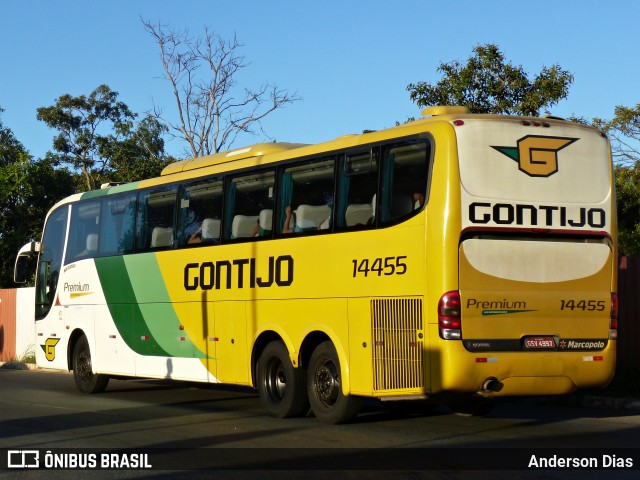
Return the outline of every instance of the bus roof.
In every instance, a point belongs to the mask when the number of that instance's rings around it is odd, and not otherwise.
[[[475,119],[483,119],[487,121],[543,121],[547,124],[562,124],[584,129],[597,130],[590,126],[575,123],[556,117],[529,117],[494,114],[475,114],[470,112],[467,107],[455,106],[431,106],[422,110],[422,117],[409,122],[373,132],[346,135],[316,144],[291,143],[283,142],[260,143],[214,154],[175,162],[165,167],[159,177],[118,185],[105,185],[100,189],[72,195],[56,203],[53,208],[61,204],[134,190],[143,186],[171,181],[171,176],[192,173],[198,175],[195,171],[223,165],[230,169],[233,162],[239,162],[238,165],[247,166],[246,161],[253,159],[259,160],[265,157],[275,160],[287,158],[291,156],[304,156],[337,149],[348,148],[397,136],[416,132],[422,129],[424,124],[443,123],[450,123],[456,120]],[[292,153],[295,149],[300,149],[299,153]]]
[[[163,176],[172,174],[220,164],[232,161],[254,157],[257,157],[306,146],[306,144],[286,143],[260,143],[250,146],[205,156],[176,162],[171,164],[164,168],[161,174]]]

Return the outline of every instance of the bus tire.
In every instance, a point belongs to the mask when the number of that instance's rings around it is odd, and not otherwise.
[[[263,406],[272,417],[279,418],[289,418],[302,416],[308,412],[309,404],[305,387],[306,369],[293,367],[286,346],[280,341],[275,341],[267,344],[258,361],[257,370],[259,397]]]
[[[333,424],[345,423],[351,421],[359,412],[361,408],[361,399],[357,397],[344,395],[342,391],[341,373],[339,359],[334,346],[331,342],[327,341],[318,345],[312,354],[309,364],[307,382],[307,390],[311,408],[317,419],[324,423]]]
[[[79,390],[84,393],[100,393],[105,390],[109,381],[109,377],[105,375],[93,373],[90,349],[86,336],[82,335],[78,340],[73,351],[72,363],[74,379],[76,385]]]

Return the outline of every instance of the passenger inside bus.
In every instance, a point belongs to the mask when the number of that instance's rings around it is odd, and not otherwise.
[[[195,244],[205,242],[219,241],[220,233],[221,221],[218,219],[209,218],[205,218],[202,222],[200,227],[189,239],[187,243],[190,244]]]
[[[82,257],[95,257],[98,249],[98,234],[91,233],[86,236],[86,248],[75,255],[74,258],[78,259]]]
[[[313,205],[301,204],[294,212],[289,205],[285,209],[285,219],[282,231],[283,234],[292,233],[299,233],[317,230],[325,230],[330,228],[331,207],[328,205]]]

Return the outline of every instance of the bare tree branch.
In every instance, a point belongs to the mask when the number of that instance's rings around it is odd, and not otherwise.
[[[176,31],[163,24],[142,20],[143,25],[158,45],[164,72],[163,78],[170,83],[178,111],[178,118],[176,122],[164,116],[162,110],[155,106],[150,114],[167,125],[175,137],[182,138],[188,143],[191,154],[195,157],[216,153],[232,145],[240,133],[256,134],[263,131],[261,121],[272,112],[300,99],[296,94],[289,93],[273,85],[265,84],[254,90],[238,87],[237,74],[249,65],[239,51],[242,46],[235,36],[229,40],[224,39],[205,26],[203,37],[192,39],[187,31]]]

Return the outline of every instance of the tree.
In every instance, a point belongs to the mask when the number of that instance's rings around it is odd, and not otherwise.
[[[85,179],[87,190],[93,190],[96,185],[94,172],[104,173],[110,160],[102,155],[102,151],[126,132],[130,127],[135,116],[124,103],[116,101],[118,94],[105,85],[101,85],[88,96],[83,95],[76,97],[66,94],[58,98],[54,106],[37,108],[37,118],[59,132],[54,141],[53,146],[59,161],[81,171]]]
[[[76,97],[66,94],[59,97],[54,106],[37,108],[37,118],[59,132],[53,141],[54,153],[49,153],[47,157],[50,161],[68,165],[81,172],[84,179],[85,189],[92,190],[101,182],[109,180],[120,180],[125,181],[138,180],[145,177],[131,178],[135,174],[154,176],[160,172],[159,166],[170,160],[165,158],[162,135],[167,129],[153,119],[146,118],[136,126],[134,121],[137,116],[126,104],[117,100],[118,94],[106,85],[101,85],[88,96],[83,95]]]
[[[634,107],[616,106],[614,112],[614,118],[610,120],[594,119],[593,124],[605,132],[610,139],[615,166],[616,193],[620,252],[625,255],[640,255],[640,103]]]
[[[559,66],[545,67],[531,81],[521,65],[516,67],[506,61],[504,56],[496,45],[488,44],[474,47],[473,54],[464,66],[457,61],[440,64],[437,70],[444,76],[435,86],[423,81],[407,86],[411,99],[420,107],[436,105],[457,105],[466,106],[475,113],[512,114],[532,116],[538,116],[542,109],[551,107],[567,96],[569,87],[573,81],[573,75]]]
[[[618,222],[618,227],[619,249],[621,255],[640,255],[640,172],[636,166],[615,165],[614,169],[616,189],[616,195]]]
[[[104,156],[110,158],[110,170],[107,179],[117,182],[129,182],[159,176],[163,168],[176,159],[166,155],[164,150],[165,144],[162,136],[167,132],[167,127],[151,116],[146,116],[125,138],[118,142],[110,142],[105,144],[102,151]]]
[[[21,187],[26,180],[19,167],[28,161],[28,155],[24,147],[15,137],[12,131],[4,126],[0,119],[0,287],[11,285],[13,262],[19,248],[14,237],[14,230],[23,224],[15,219],[16,207],[16,200],[20,193]],[[4,111],[1,107],[0,113]]]
[[[605,132],[610,139],[612,147],[612,153],[617,165],[636,166],[640,160],[640,103],[634,107],[616,106],[614,112],[614,118],[608,121],[598,118],[593,119],[593,124]]]
[[[18,250],[26,242],[40,238],[46,213],[56,201],[74,192],[74,184],[72,176],[66,169],[56,169],[52,163],[46,160],[34,161],[26,150],[9,129],[4,127],[0,121],[0,288],[13,286],[13,267]]]
[[[26,153],[24,147],[15,137],[12,131],[8,128],[4,127],[2,122],[0,119],[0,168],[14,162],[22,154]],[[4,112],[4,108],[0,107],[0,113]]]
[[[243,133],[255,134],[262,127],[261,122],[267,115],[299,99],[295,94],[291,94],[275,85],[264,84],[255,90],[238,87],[237,74],[249,65],[239,52],[242,46],[234,35],[232,40],[227,41],[205,27],[204,36],[192,39],[187,31],[175,31],[162,24],[143,20],[142,24],[158,45],[165,79],[170,83],[178,111],[177,120],[172,120],[164,116],[161,109],[154,107],[153,113],[156,118],[167,124],[176,137],[184,139],[188,144],[191,155],[195,157],[216,153],[233,144],[238,134]]]

